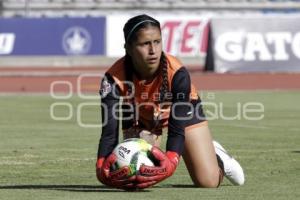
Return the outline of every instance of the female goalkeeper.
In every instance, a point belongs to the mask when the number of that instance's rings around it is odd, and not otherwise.
[[[219,186],[224,174],[234,185],[242,185],[244,181],[244,173],[238,162],[226,153],[221,145],[213,141],[201,105],[201,101],[194,86],[192,85],[188,71],[177,59],[163,52],[160,24],[157,20],[147,15],[138,15],[128,20],[123,29],[124,33],[126,55],[117,61],[106,73],[102,81],[100,90],[102,113],[102,133],[99,145],[96,167],[97,178],[104,184],[113,187],[126,189],[135,188],[145,188],[153,185],[171,176],[178,165],[180,157],[182,156],[192,180],[197,187],[215,188]],[[143,165],[140,169],[140,174],[127,179],[129,169],[124,167],[116,171],[111,171],[110,167],[116,160],[116,156],[111,152],[118,143],[119,133],[119,119],[122,119],[123,138],[138,137],[143,138],[153,144],[152,154],[160,162],[159,166],[152,167]],[[159,148],[163,130],[167,126],[167,135],[166,152],[162,152]],[[120,106],[120,96],[124,100]]]

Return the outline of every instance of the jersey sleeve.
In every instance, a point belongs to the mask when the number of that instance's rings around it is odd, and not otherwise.
[[[99,94],[100,92],[101,106],[101,120],[102,130],[101,137],[99,142],[98,151],[98,158],[107,156],[113,151],[114,147],[118,144],[119,130],[119,123],[118,116],[119,116],[118,112],[113,112],[113,109],[119,109],[119,101],[120,89],[116,85],[113,79],[109,74],[105,74],[104,78],[102,80],[100,89]]]
[[[166,150],[169,151],[174,151],[181,155],[183,151],[184,145],[185,135],[184,137],[185,132],[185,128],[191,117],[189,113],[193,110],[190,100],[191,82],[189,74],[185,67],[181,67],[175,74],[172,81],[171,89],[172,97],[173,97],[172,102],[171,110],[168,123],[168,134]]]

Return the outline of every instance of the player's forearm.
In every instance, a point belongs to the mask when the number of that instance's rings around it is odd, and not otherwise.
[[[111,153],[113,149],[118,143],[119,122],[118,121],[112,113],[112,110],[110,109],[106,111],[104,111],[104,109],[103,108],[101,112],[102,118],[102,126],[103,124],[101,136],[98,149],[98,158],[101,157],[105,157]],[[111,106],[107,107],[110,108],[111,108]],[[108,113],[104,113],[104,112],[106,112]]]
[[[101,89],[102,88],[100,93],[101,101],[101,119],[102,131],[98,149],[98,158],[108,156],[112,151],[114,147],[118,144],[119,126],[119,113],[117,112],[119,109],[119,99],[115,97],[111,90],[108,89],[113,86],[113,80],[108,77],[107,79],[103,79],[106,81],[103,87],[103,80]],[[116,88],[115,94],[119,94],[119,92]]]
[[[177,71],[173,78],[172,83],[172,88],[171,90],[173,98],[172,103],[168,126],[168,136],[166,150],[175,152],[181,155],[183,151],[185,136],[184,137],[185,129],[186,125],[188,121],[190,111],[191,111],[190,97],[191,85],[189,74],[185,68],[181,68],[181,69]]]
[[[189,110],[189,106],[183,105],[177,105],[173,104],[172,107],[172,112],[171,110],[168,126],[168,135],[166,149],[168,151],[173,151],[181,155],[183,151],[185,136],[185,129],[187,120],[183,118],[187,116],[184,113],[188,113],[190,109]],[[176,108],[173,107],[174,106],[176,106]],[[180,113],[182,113],[184,114],[180,114]]]

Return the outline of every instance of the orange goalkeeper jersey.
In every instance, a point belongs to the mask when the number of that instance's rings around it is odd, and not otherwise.
[[[171,103],[164,103],[159,105],[160,88],[163,81],[162,70],[160,70],[156,77],[150,82],[141,81],[135,76],[133,76],[134,92],[134,97],[137,109],[137,113],[139,125],[144,128],[153,132],[159,133],[162,127],[166,127],[168,125],[168,121],[170,110]],[[126,80],[124,62],[124,57],[115,63],[108,71],[107,73],[112,76],[115,82],[120,89],[121,95],[129,97],[128,86],[124,81]],[[182,84],[180,83],[172,82],[174,76],[179,69],[183,67],[180,61],[173,56],[167,55],[168,67],[168,89],[170,92],[174,84]],[[190,100],[197,100],[198,96],[197,92],[192,83],[189,97],[190,95]],[[159,126],[155,121],[156,118],[159,118]],[[172,97],[172,93],[168,93],[169,96]],[[180,95],[186,95],[184,94],[177,94]]]
[[[159,101],[160,89],[163,82],[163,74],[160,67],[154,79],[148,82],[141,80],[132,72],[132,82],[130,88],[126,75],[126,70],[130,70],[125,67],[124,63],[125,57],[118,60],[106,73],[102,81],[100,91],[102,111],[102,134],[99,144],[98,157],[107,156],[118,143],[119,127],[119,120],[122,119],[123,130],[134,126],[138,126],[138,128],[145,129],[155,134],[161,134],[164,127],[168,127],[168,134],[166,150],[176,151],[179,155],[183,152],[185,128],[194,127],[205,121],[200,99],[195,88],[191,82],[189,74],[185,67],[174,57],[167,55],[167,69],[168,93],[167,91],[168,101],[163,102]],[[116,118],[114,108],[122,106],[122,117]],[[120,106],[120,96],[125,100]],[[131,104],[134,109],[128,109]]]

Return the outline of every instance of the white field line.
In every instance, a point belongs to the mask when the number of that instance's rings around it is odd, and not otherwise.
[[[0,166],[3,165],[33,165],[38,164],[34,162],[20,161],[14,161],[16,160],[12,161],[8,160],[2,160],[4,161],[0,160]]]
[[[261,129],[274,130],[280,128],[277,126],[270,126],[254,125],[238,124],[216,124],[213,126],[223,126],[239,128],[244,128]],[[300,134],[300,128],[294,127],[290,128],[287,128],[284,130],[288,131],[299,132]]]
[[[232,127],[243,128],[247,128],[262,129],[272,129],[275,127],[266,126],[254,125],[238,124],[217,124],[213,126],[223,126]]]
[[[53,163],[68,162],[75,162],[90,161],[95,161],[96,163],[96,158],[59,158],[61,159],[54,160],[50,160],[39,162],[42,163]]]
[[[1,92],[0,90],[0,97],[3,96],[3,97],[16,96],[29,96],[29,97],[31,96],[36,97],[40,96],[43,97],[47,96],[51,97],[50,89],[49,88],[49,92]],[[100,95],[97,94],[99,93],[91,92],[85,92],[83,93],[87,95],[90,94],[95,94],[95,96],[99,96],[99,100],[100,99]],[[80,98],[79,97],[77,94],[77,90],[72,97]],[[62,92],[57,92],[56,94],[62,95],[67,93]]]
[[[104,73],[104,71],[67,71],[51,72],[47,72],[35,71],[33,72],[2,72],[0,73],[0,77],[48,77],[55,76],[53,77],[59,76],[78,76],[84,74],[96,74],[103,75]]]
[[[0,96],[6,97],[9,96],[7,97],[12,96],[35,96],[33,97],[42,96],[49,96],[50,98],[50,90],[49,88],[49,92],[28,92],[30,93],[26,92],[0,92]]]
[[[30,165],[47,164],[52,164],[68,162],[77,162],[92,161],[96,161],[96,158],[86,158],[80,159],[79,157],[78,159],[72,158],[62,158],[55,160],[49,160],[35,161],[37,162],[31,161],[24,161],[12,160],[8,160],[6,159],[2,160],[3,158],[4,157],[0,158],[0,166],[3,165]]]

